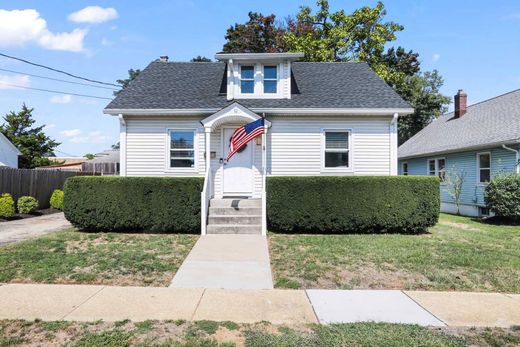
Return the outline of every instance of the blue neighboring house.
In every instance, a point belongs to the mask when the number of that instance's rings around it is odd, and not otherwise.
[[[399,147],[399,175],[427,175],[441,177],[441,212],[458,213],[454,195],[455,182],[462,181],[459,203],[460,214],[470,216],[484,216],[489,215],[484,198],[484,191],[487,184],[493,177],[501,173],[519,172],[520,128],[520,89],[466,107],[467,95],[460,89],[455,97],[455,110],[440,117]]]

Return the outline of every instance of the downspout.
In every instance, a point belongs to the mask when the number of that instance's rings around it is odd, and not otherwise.
[[[512,148],[508,147],[504,144],[503,143],[502,148],[503,148],[510,151],[514,152],[516,154],[515,167],[516,174],[520,174],[519,150],[516,150]]]
[[[397,135],[398,131],[398,113],[394,113],[393,117],[390,123],[390,175],[394,176],[398,175],[398,139]]]

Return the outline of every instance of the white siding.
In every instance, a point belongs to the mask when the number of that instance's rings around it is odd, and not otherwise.
[[[18,168],[18,153],[10,142],[4,136],[0,134],[0,166],[6,166],[14,168]]]
[[[390,175],[390,124],[392,117],[346,117],[273,116],[267,118],[273,123],[267,135],[267,173],[274,176],[309,175]],[[204,131],[199,121],[204,117],[126,117],[126,175],[131,176],[203,176],[205,168],[204,151]],[[351,129],[352,172],[324,172],[321,168],[322,155],[321,138],[323,129]],[[197,129],[196,136],[197,157],[195,169],[189,172],[177,172],[168,168],[168,129]],[[222,167],[218,160],[226,155],[222,152],[221,129],[219,128],[211,134],[211,151],[216,152],[216,156],[211,162],[216,196],[222,195]],[[253,142],[254,197],[260,196],[262,181],[262,147]]]
[[[390,175],[390,125],[391,117],[301,117],[287,116],[285,117],[270,117],[272,124],[268,134],[268,171],[270,175],[277,176],[304,175]],[[322,129],[352,129],[351,145],[353,164],[353,172],[337,173],[322,172],[321,167],[322,154],[321,143]]]
[[[126,118],[126,174],[130,176],[204,176],[204,134],[203,129],[199,121],[203,117],[178,118],[158,118],[145,117],[141,118]],[[168,129],[198,129],[195,135],[196,159],[196,166],[194,170],[188,171],[177,172],[169,168],[168,157]]]

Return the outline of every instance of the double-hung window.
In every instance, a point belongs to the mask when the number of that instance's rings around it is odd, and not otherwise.
[[[342,130],[324,130],[324,156],[323,165],[325,169],[349,169],[351,165],[350,160],[350,131]]]
[[[255,68],[254,66],[241,66],[240,69],[240,93],[245,94],[253,94],[255,90],[254,72]]]
[[[264,73],[263,74],[263,84],[264,94],[276,94],[277,92],[277,85],[278,81],[277,72],[277,67],[276,65],[274,66],[264,66],[263,69]]]
[[[402,165],[402,174],[405,175],[409,175],[408,168],[408,162],[403,162]]]
[[[477,155],[478,175],[478,182],[481,183],[486,183],[490,181],[491,175],[491,164],[490,153],[478,153]]]
[[[446,162],[445,158],[438,158],[434,159],[429,159],[428,162],[428,175],[433,176],[438,176],[443,183],[446,179]]]
[[[170,157],[170,168],[195,168],[195,149],[194,145],[195,139],[195,132],[192,130],[169,130],[169,139],[170,147],[169,145]]]

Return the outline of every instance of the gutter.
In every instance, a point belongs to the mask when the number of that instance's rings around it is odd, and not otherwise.
[[[379,116],[387,115],[392,116],[397,113],[400,116],[411,114],[415,111],[411,108],[328,108],[249,108],[252,112],[259,113],[265,113],[269,115],[356,115]],[[117,115],[122,114],[127,115],[160,116],[183,115],[197,115],[214,114],[222,109],[104,109],[103,114]]]
[[[516,174],[520,174],[520,169],[519,154],[519,150],[516,150],[512,148],[508,147],[504,144],[502,146],[503,149],[511,151],[515,153],[516,154],[515,167]]]
[[[517,140],[501,141],[487,144],[483,145],[470,146],[466,147],[449,149],[441,150],[433,152],[428,152],[409,155],[400,155],[398,160],[406,160],[410,159],[426,157],[439,155],[452,153],[467,152],[475,150],[487,149],[492,148],[500,147],[504,145],[515,145],[520,143],[520,139],[515,139]],[[513,149],[515,152],[517,151]]]

